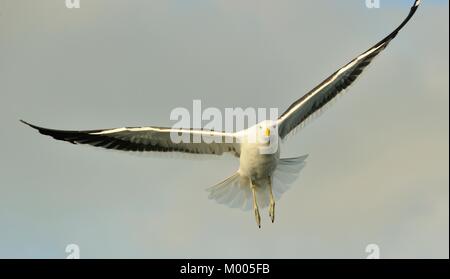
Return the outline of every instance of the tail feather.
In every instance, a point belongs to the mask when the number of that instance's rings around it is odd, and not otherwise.
[[[209,192],[209,198],[214,200],[220,204],[224,204],[232,208],[239,208],[245,211],[250,210],[253,205],[253,198],[252,193],[248,179],[240,176],[239,172],[236,173],[217,184],[207,189]],[[308,155],[304,155],[299,157],[280,159],[277,167],[273,175],[272,190],[275,199],[277,200],[281,197],[283,193],[287,191],[298,176],[300,171],[305,165],[305,160]],[[269,199],[270,195],[267,181],[264,181],[256,186],[256,196],[258,205],[261,209],[267,207],[269,204]]]
[[[277,167],[273,175],[273,191],[275,199],[278,200],[282,194],[289,190],[293,182],[297,179],[300,172],[306,164],[306,158],[309,156],[307,155],[297,157],[280,159]]]
[[[239,208],[245,211],[251,209],[252,205],[252,198],[250,189],[247,184],[243,183],[243,182],[238,172],[219,183],[207,189],[210,193],[208,198],[212,199],[221,204],[225,204],[233,208]]]

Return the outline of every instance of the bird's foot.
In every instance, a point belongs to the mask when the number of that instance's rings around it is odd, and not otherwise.
[[[271,219],[272,223],[274,223],[275,217],[275,202],[271,202],[270,204],[269,211],[269,215]]]
[[[254,208],[255,219],[257,224],[260,229],[261,227],[261,219],[260,214],[258,208]]]

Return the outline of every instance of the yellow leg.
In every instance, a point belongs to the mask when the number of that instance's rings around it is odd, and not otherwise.
[[[256,222],[259,228],[261,228],[261,219],[258,207],[256,196],[256,191],[255,186],[252,181],[251,183],[251,187],[253,196],[253,206]]]
[[[274,221],[275,219],[275,202],[272,190],[272,181],[271,177],[268,178],[269,182],[269,186],[270,200],[269,215],[273,224]]]

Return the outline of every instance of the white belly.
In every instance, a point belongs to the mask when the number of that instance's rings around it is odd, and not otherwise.
[[[245,176],[253,181],[264,179],[272,175],[277,166],[280,153],[279,144],[274,153],[268,154],[262,154],[260,148],[260,144],[250,143],[244,143],[241,145],[240,164],[239,172],[241,176]]]

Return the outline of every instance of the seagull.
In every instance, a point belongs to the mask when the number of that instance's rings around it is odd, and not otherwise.
[[[233,208],[239,208],[243,210],[253,210],[257,226],[261,228],[261,220],[259,208],[269,207],[269,216],[273,224],[275,217],[275,202],[296,178],[299,172],[305,166],[307,155],[289,158],[280,158],[280,142],[297,127],[303,123],[355,81],[376,56],[382,52],[412,17],[420,5],[420,0],[416,0],[410,9],[409,13],[399,26],[383,39],[339,69],[310,91],[296,101],[276,120],[265,120],[255,125],[243,130],[235,132],[225,132],[200,129],[179,129],[153,126],[143,127],[127,127],[110,129],[84,130],[79,131],[50,129],[37,126],[21,120],[20,121],[39,131],[41,134],[50,136],[57,140],[66,141],[75,144],[84,144],[111,149],[126,151],[149,152],[179,152],[197,154],[210,154],[221,155],[225,153],[230,153],[239,159],[239,169],[232,175],[209,189],[209,198]],[[175,133],[189,136],[190,141],[175,142],[171,136]],[[195,142],[191,140],[197,136],[201,136],[199,141]]]

